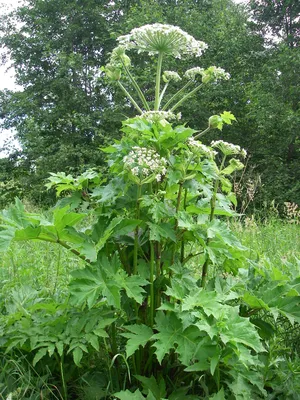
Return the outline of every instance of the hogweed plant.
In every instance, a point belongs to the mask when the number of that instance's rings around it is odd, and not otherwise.
[[[236,198],[232,190],[231,175],[243,168],[242,160],[247,153],[238,146],[217,139],[208,147],[198,140],[209,129],[219,128],[236,120],[230,112],[211,116],[206,129],[200,132],[172,121],[180,118],[175,113],[181,104],[201,89],[202,85],[230,78],[222,68],[212,67],[205,70],[197,66],[187,70],[182,78],[176,71],[163,71],[163,62],[166,57],[200,56],[207,46],[174,26],[155,24],[135,29],[128,35],[121,36],[108,64],[104,69],[106,75],[120,87],[140,115],[123,122],[123,137],[104,149],[108,159],[109,177],[92,170],[77,178],[61,173],[51,175],[47,186],[56,188],[58,195],[65,194],[54,209],[51,221],[40,215],[26,213],[19,201],[2,213],[1,248],[6,249],[10,242],[32,239],[52,242],[65,248],[85,262],[85,268],[74,270],[69,286],[70,298],[63,306],[66,316],[63,324],[53,323],[62,316],[62,305],[52,308],[51,324],[45,334],[45,319],[50,318],[48,312],[39,327],[35,324],[35,339],[12,340],[17,322],[4,327],[4,344],[11,349],[30,343],[36,365],[46,356],[55,357],[60,365],[64,398],[68,397],[63,368],[67,354],[72,354],[77,366],[85,365],[90,353],[106,353],[108,376],[102,399],[189,399],[262,398],[266,396],[263,355],[266,350],[258,333],[269,334],[273,328],[267,323],[253,322],[250,318],[261,312],[287,315],[296,320],[297,301],[291,307],[284,301],[286,296],[296,295],[285,280],[278,291],[276,284],[269,288],[261,268],[247,262],[245,249],[229,229],[225,219],[233,215]],[[158,58],[154,102],[148,100],[131,72],[129,55],[131,51],[143,52]],[[183,82],[182,88],[165,102],[164,97],[172,81]],[[121,81],[124,74],[131,85],[131,90]],[[90,226],[81,222],[91,215],[93,222]],[[275,307],[275,303],[280,297],[282,304]],[[29,333],[33,321],[27,321]],[[261,284],[256,292],[254,282]]]

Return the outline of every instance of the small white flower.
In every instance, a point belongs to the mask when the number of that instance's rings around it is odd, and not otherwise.
[[[199,67],[195,67],[190,69],[189,69],[185,72],[184,76],[187,78],[191,80],[195,80],[196,76],[199,75],[203,75],[204,71],[204,69]]]
[[[192,137],[191,136],[188,140],[188,144],[193,147],[197,149],[198,152],[206,156],[207,157],[212,158],[218,153],[207,146],[196,140]]]
[[[176,82],[180,81],[182,80],[178,73],[173,71],[165,71],[162,76],[163,79],[165,83],[170,82],[172,80]]]
[[[226,142],[222,140],[218,140],[216,141],[212,141],[211,144],[212,147],[217,148],[225,155],[229,155],[238,154],[243,155],[241,156],[246,157],[247,153],[245,149],[242,149],[239,145],[235,145],[231,143]]]
[[[146,111],[136,117],[140,119],[145,119],[148,121],[153,123],[158,122],[164,120],[174,120],[178,119],[178,114],[176,115],[170,111]],[[181,118],[181,113],[180,116]]]
[[[142,178],[155,174],[155,179],[160,182],[162,177],[166,172],[167,161],[164,157],[160,157],[154,150],[138,146],[134,146],[128,155],[123,158],[124,165],[126,169],[130,170],[133,175],[138,176]]]
[[[203,83],[214,82],[216,82],[220,80],[229,80],[230,78],[230,74],[228,73],[222,68],[214,66],[212,66],[203,71],[202,78]]]

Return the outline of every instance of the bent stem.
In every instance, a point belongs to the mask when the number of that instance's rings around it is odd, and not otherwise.
[[[161,52],[159,52],[158,57],[157,69],[156,76],[155,96],[154,112],[159,110],[160,102],[160,87],[161,73],[162,67],[163,53]]]
[[[197,135],[192,138],[197,139],[202,136],[211,129],[209,125],[206,129],[198,133],[197,134]]]
[[[174,111],[177,108],[185,101],[190,97],[193,95],[198,91],[199,91],[203,84],[202,83],[199,85],[190,92],[188,93],[172,107],[170,111]]]

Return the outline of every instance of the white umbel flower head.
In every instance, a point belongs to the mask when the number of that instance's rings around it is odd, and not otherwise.
[[[182,80],[178,73],[174,71],[164,71],[164,72],[162,76],[164,82],[167,83],[173,80],[173,81],[177,82]]]
[[[196,150],[196,152],[201,154],[209,158],[214,158],[214,157],[217,153],[216,151],[203,144],[202,142],[196,140],[192,137],[191,136],[188,140],[188,144],[191,148]]]
[[[233,155],[238,154],[244,156],[242,157],[246,157],[247,153],[245,149],[242,149],[239,145],[235,145],[231,143],[226,142],[221,140],[216,140],[218,141],[213,141],[212,140],[211,145],[213,148],[217,148],[225,155]]]
[[[136,49],[140,52],[147,52],[152,55],[160,53],[171,55],[177,58],[181,58],[183,56],[192,56],[199,57],[206,48],[208,47],[203,41],[198,41],[193,37],[178,27],[170,25],[156,23],[151,25],[145,25],[141,27],[133,29],[129,34],[119,37],[118,40],[120,45],[127,49]]]
[[[153,150],[145,147],[134,146],[130,152],[123,158],[124,166],[129,171],[134,175],[142,179],[143,179],[151,175],[155,175],[155,179],[160,182],[162,178],[166,173],[167,160],[163,157]]]
[[[202,78],[203,83],[214,82],[216,82],[220,80],[229,80],[230,78],[230,74],[228,73],[222,68],[214,66],[212,66],[203,71]]]
[[[173,112],[169,111],[146,111],[136,117],[136,118],[145,119],[148,121],[153,123],[161,121],[178,120],[181,118],[181,114],[179,113],[175,115]]]
[[[199,67],[195,67],[190,69],[185,72],[184,76],[189,79],[194,80],[196,79],[197,75],[201,75],[202,77],[202,81],[203,83],[216,82],[220,80],[226,80],[230,79],[230,74],[228,73],[222,68],[214,66],[210,66],[212,67],[205,69]]]
[[[187,70],[184,75],[187,78],[191,80],[195,80],[198,74],[199,75],[203,75],[204,71],[204,69],[199,67],[194,67],[192,68]]]

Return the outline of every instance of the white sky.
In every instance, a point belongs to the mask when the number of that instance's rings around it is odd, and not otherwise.
[[[7,89],[12,90],[16,88],[15,81],[14,73],[13,69],[8,69],[9,65],[4,66],[0,65],[0,90]],[[22,3],[22,0],[0,0],[0,14],[2,15],[8,11],[18,6]],[[10,131],[0,131],[0,148],[4,143],[4,141],[13,136],[13,133]],[[0,153],[0,157],[4,157],[6,153]],[[4,49],[0,49],[0,55],[3,50]]]

